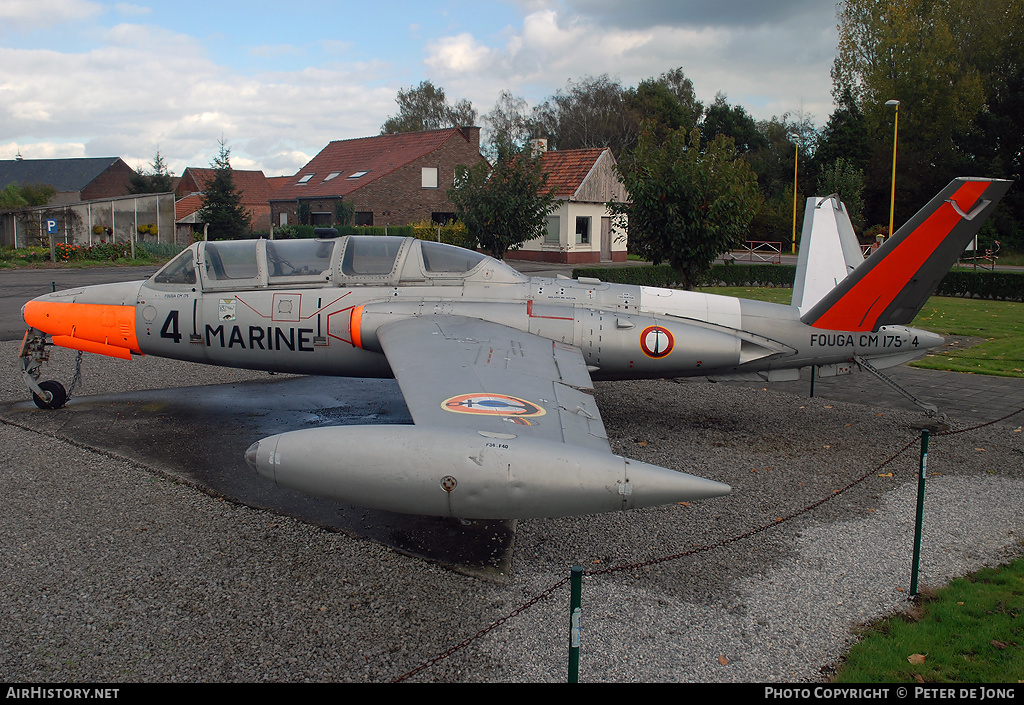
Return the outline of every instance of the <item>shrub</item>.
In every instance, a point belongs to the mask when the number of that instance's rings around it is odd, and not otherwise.
[[[469,238],[468,230],[464,223],[452,219],[441,225],[425,220],[412,224],[413,236],[422,240],[438,241],[470,249],[476,249],[476,243]],[[438,231],[440,227],[440,238]]]

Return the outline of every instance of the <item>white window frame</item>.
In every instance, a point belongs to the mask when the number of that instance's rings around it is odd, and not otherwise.
[[[437,189],[439,182],[438,167],[421,167],[421,187],[425,189]]]

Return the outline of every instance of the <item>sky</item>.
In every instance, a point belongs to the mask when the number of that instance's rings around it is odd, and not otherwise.
[[[208,167],[224,141],[235,169],[261,169],[269,176],[294,174],[330,141],[376,135],[387,118],[397,114],[396,93],[427,80],[444,90],[449,102],[469,100],[482,116],[491,111],[502,90],[524,98],[532,108],[579,78],[607,74],[625,87],[681,67],[706,105],[719,93],[758,119],[801,113],[821,127],[833,111],[830,71],[837,46],[835,6],[831,0],[463,0],[290,1],[236,0],[104,2],[93,0],[1,0],[0,5],[0,158],[122,157],[131,167],[148,169],[158,150],[174,175],[189,167]]]

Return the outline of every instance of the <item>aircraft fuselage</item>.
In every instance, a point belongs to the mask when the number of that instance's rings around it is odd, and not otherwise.
[[[209,364],[292,373],[364,377],[390,377],[390,369],[376,339],[377,328],[402,318],[448,314],[488,320],[581,349],[593,379],[758,375],[766,379],[790,378],[802,367],[814,365],[832,374],[841,373],[855,356],[871,359],[878,368],[912,359],[942,341],[934,334],[897,325],[874,332],[827,331],[804,325],[793,307],[704,293],[571,279],[527,278],[486,257],[465,276],[432,278],[417,267],[409,277],[410,261],[392,267],[405,273],[386,282],[357,281],[332,268],[322,282],[269,281],[262,275],[240,283],[206,278],[207,242],[191,247],[197,273],[179,282],[170,277],[81,288],[41,296],[25,306],[28,325],[51,334],[57,344],[108,354],[131,352]],[[407,260],[413,260],[416,240],[399,247]],[[254,250],[267,247],[264,241],[249,241]],[[109,307],[86,316],[91,307]],[[123,335],[125,327],[133,327],[133,336]]]

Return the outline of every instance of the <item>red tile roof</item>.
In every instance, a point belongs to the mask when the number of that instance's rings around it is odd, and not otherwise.
[[[390,134],[331,142],[324,149],[273,195],[273,200],[293,200],[299,198],[344,196],[371,182],[384,176],[411,162],[436,150],[450,139],[467,139],[460,127],[422,132]],[[300,181],[308,176],[304,183]]]
[[[199,195],[190,195],[175,202],[175,220],[178,221],[198,211],[202,206],[202,197]]]
[[[272,195],[281,182],[278,177],[268,179],[262,171],[249,171],[232,169],[232,175],[235,185],[241,196],[241,203],[247,206],[266,205]],[[188,167],[188,170],[197,184],[202,188],[214,178],[217,170],[210,168]]]
[[[552,194],[559,197],[569,197],[576,193],[583,182],[590,173],[599,158],[606,148],[590,148],[586,149],[560,150],[545,152],[541,157],[542,170],[548,174],[548,185]]]

